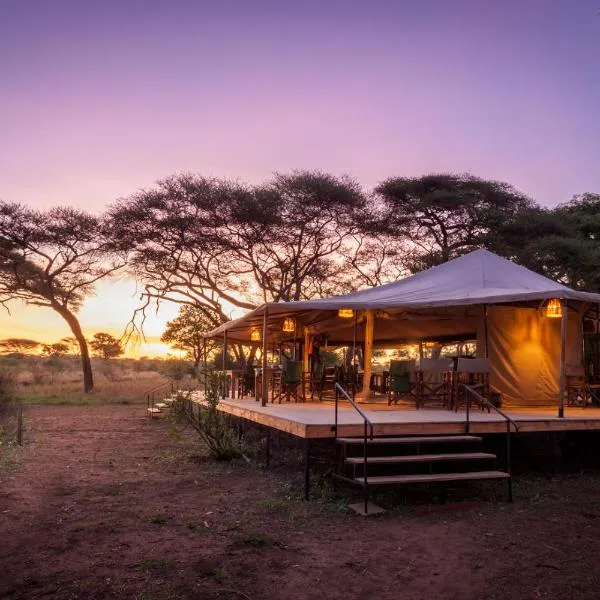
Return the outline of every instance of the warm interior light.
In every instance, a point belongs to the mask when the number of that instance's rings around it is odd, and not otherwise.
[[[282,329],[283,332],[292,333],[296,330],[296,326],[295,319],[289,317],[284,319]]]
[[[424,342],[423,343],[423,347],[426,348],[433,348],[437,346],[438,345],[437,342],[431,341],[426,341]]]
[[[343,318],[353,318],[354,316],[354,309],[343,308],[338,310],[338,317]]]
[[[261,341],[261,334],[260,329],[256,328],[251,330],[251,332],[250,337],[251,341]]]
[[[562,318],[562,307],[560,299],[550,299],[546,306],[546,317],[551,318]]]

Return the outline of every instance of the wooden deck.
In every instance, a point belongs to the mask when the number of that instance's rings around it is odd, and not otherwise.
[[[334,438],[332,428],[334,421],[334,402],[317,402],[270,404],[263,407],[252,398],[220,400],[219,407],[221,411],[303,438]],[[423,408],[418,410],[408,406],[389,407],[386,403],[377,404],[365,403],[360,407],[374,424],[375,435],[452,434],[465,433],[465,411],[456,413],[443,409]],[[521,432],[535,432],[581,430],[600,430],[600,408],[565,408],[565,418],[558,418],[556,407],[541,408],[531,407],[519,409],[505,409],[506,413],[518,423]],[[483,412],[477,409],[471,412],[471,433],[498,433],[506,431],[506,422],[499,414]],[[363,420],[348,403],[340,402],[338,427],[340,436],[360,436],[363,432]]]

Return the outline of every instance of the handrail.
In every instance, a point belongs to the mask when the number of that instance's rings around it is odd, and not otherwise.
[[[337,381],[335,384],[336,392],[339,391],[351,404],[363,419],[366,422],[364,423],[369,425],[370,429],[370,439],[373,439],[373,435],[374,427],[372,422],[365,414],[347,392],[343,388]],[[335,400],[335,424],[334,426],[336,435],[337,437],[338,411],[338,394],[336,393]]]
[[[484,407],[491,408],[506,420],[505,462],[506,461],[505,467],[508,474],[508,496],[509,502],[512,502],[513,495],[512,492],[512,471],[511,448],[511,425],[515,427],[515,432],[519,434],[519,426],[514,420],[470,386],[463,383],[458,384],[469,394],[466,403],[466,433],[470,434],[470,410],[471,398],[475,397]],[[458,397],[457,399],[457,409],[458,407]]]
[[[335,413],[334,428],[336,439],[338,436],[338,415],[339,393],[343,395],[362,418],[364,422],[363,439],[363,467],[364,489],[364,513],[367,514],[368,510],[368,500],[369,496],[368,479],[368,453],[367,430],[368,425],[370,428],[370,440],[373,440],[374,432],[374,427],[372,422],[337,381],[335,384]]]
[[[461,386],[487,408],[493,409],[509,423],[513,425],[517,434],[519,431],[519,426],[514,420],[479,393],[472,387],[463,383],[458,384]],[[467,399],[466,407],[466,411],[467,433],[468,433],[470,422],[470,403]]]
[[[152,387],[148,389],[143,393],[147,401],[147,405],[148,409],[154,408],[155,400],[155,394],[160,390],[164,388],[168,388],[170,386],[172,393],[173,391],[173,383],[170,381],[168,381]]]

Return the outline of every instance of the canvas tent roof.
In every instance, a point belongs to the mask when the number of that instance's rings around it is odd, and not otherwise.
[[[214,337],[231,330],[240,331],[257,325],[261,320],[266,305],[269,316],[295,314],[307,311],[332,311],[340,308],[365,309],[419,309],[522,302],[558,298],[583,302],[600,303],[600,294],[576,291],[485,250],[478,250],[443,264],[389,284],[341,296],[305,301],[264,304],[240,318],[228,322],[209,333],[206,337]]]

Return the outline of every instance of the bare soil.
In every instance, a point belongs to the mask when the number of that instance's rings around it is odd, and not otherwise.
[[[20,598],[161,600],[172,599],[426,599],[593,599],[600,597],[600,477],[588,474],[557,477],[553,479],[522,477],[516,483],[516,502],[511,505],[484,499],[437,504],[397,505],[380,517],[365,518],[343,511],[338,502],[301,501],[291,481],[298,473],[279,468],[266,472],[257,461],[220,465],[202,456],[202,450],[191,435],[175,433],[167,421],[147,420],[142,406],[39,406],[26,409],[27,444],[9,457],[3,449],[0,476],[0,598]]]

